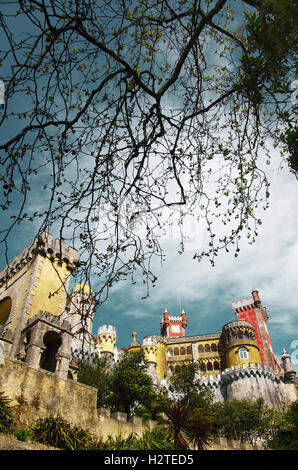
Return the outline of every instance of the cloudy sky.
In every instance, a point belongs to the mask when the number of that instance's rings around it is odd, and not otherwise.
[[[231,302],[249,297],[253,287],[258,289],[263,305],[267,307],[269,317],[268,326],[276,356],[281,356],[283,346],[292,354],[292,358],[298,365],[298,356],[295,352],[298,347],[298,304],[297,300],[298,220],[297,214],[298,184],[287,168],[280,169],[280,157],[273,154],[272,163],[267,172],[271,185],[270,207],[262,215],[262,223],[255,243],[250,245],[243,239],[239,256],[235,258],[233,253],[223,253],[218,256],[215,267],[211,266],[207,259],[200,262],[192,259],[195,252],[191,250],[191,243],[182,255],[178,254],[179,247],[178,240],[164,239],[162,244],[168,256],[162,267],[157,266],[155,272],[159,279],[146,300],[140,300],[145,293],[143,285],[132,286],[124,282],[111,290],[109,299],[95,315],[94,332],[102,324],[112,324],[117,327],[118,347],[126,346],[131,340],[131,333],[136,330],[139,342],[147,334],[159,334],[162,315],[166,307],[171,315],[179,315],[183,308],[187,314],[188,324],[186,335],[192,335],[219,332],[224,324],[236,318],[231,306]],[[198,226],[194,235],[197,242],[201,237],[203,242],[205,235]]]

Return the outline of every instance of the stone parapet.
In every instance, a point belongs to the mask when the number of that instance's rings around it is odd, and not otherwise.
[[[56,315],[52,315],[50,312],[44,311],[39,311],[38,313],[31,318],[27,320],[25,327],[26,330],[29,326],[31,327],[35,322],[40,321],[49,325],[54,326],[60,328],[64,330],[70,330],[70,324],[67,320]]]
[[[211,446],[206,449],[211,450],[265,450],[265,449],[262,443],[257,442],[253,444],[241,442],[233,439],[228,439],[224,437],[216,437],[212,439]]]

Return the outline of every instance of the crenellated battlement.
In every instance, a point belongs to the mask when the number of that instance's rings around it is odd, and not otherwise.
[[[104,334],[111,334],[116,336],[116,327],[112,325],[103,325],[99,327],[98,330],[97,334],[99,335]]]
[[[179,316],[170,316],[168,317],[170,322],[182,322],[182,317],[181,315]]]
[[[67,267],[70,271],[74,271],[81,263],[78,259],[78,253],[76,249],[70,246],[66,246],[65,241],[61,239],[55,239],[49,232],[44,232],[38,236],[29,244],[16,256],[9,263],[0,273],[0,285],[2,285],[6,282],[21,269],[32,261],[37,254],[44,256],[48,256],[52,261],[57,261],[61,263],[66,263]]]
[[[254,299],[251,295],[251,297],[245,298],[241,300],[235,301],[232,302],[232,307],[234,311],[241,309],[253,308],[254,306]]]
[[[225,382],[229,381],[229,382],[237,380],[241,378],[254,376],[253,377],[257,376],[261,377],[261,376],[269,378],[273,381],[280,381],[282,376],[277,376],[274,371],[271,367],[264,364],[258,364],[249,363],[249,365],[245,364],[233,366],[222,371],[221,380]]]

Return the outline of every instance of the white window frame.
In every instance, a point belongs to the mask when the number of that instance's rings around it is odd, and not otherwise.
[[[240,360],[248,360],[249,358],[249,351],[244,347],[240,347],[238,350],[238,355]]]

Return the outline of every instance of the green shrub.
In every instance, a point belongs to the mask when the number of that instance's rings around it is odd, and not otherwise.
[[[121,435],[119,435],[115,437],[109,436],[106,442],[108,451],[109,450],[136,450],[136,445],[137,437],[132,433],[126,438],[125,438]]]
[[[151,430],[145,430],[141,437],[136,440],[136,445],[135,450],[174,450],[174,442],[173,438],[167,429],[163,426],[157,425]]]
[[[19,440],[25,442],[28,440],[28,431],[25,429],[19,429],[14,432],[14,437],[15,437]]]
[[[10,403],[11,403],[11,400],[5,396],[3,392],[0,392],[0,432],[9,432],[13,429],[14,419],[13,408]]]
[[[269,449],[278,450],[298,450],[298,399],[290,406],[287,412],[283,414],[282,419],[273,436],[268,442]]]
[[[95,436],[91,436],[90,440],[87,441],[85,445],[83,450],[109,450],[109,446],[108,446],[107,442],[103,441],[104,440],[100,437]]]
[[[173,439],[165,427],[157,425],[156,427],[151,430],[147,430],[143,432],[142,436],[139,437],[132,433],[126,438],[119,435],[113,438],[110,435],[106,443],[108,450],[174,450],[174,443]]]
[[[46,445],[66,450],[85,450],[91,438],[90,434],[84,430],[69,423],[60,416],[57,416],[52,416],[42,419],[38,419],[35,424],[31,427],[30,432],[33,440]]]

